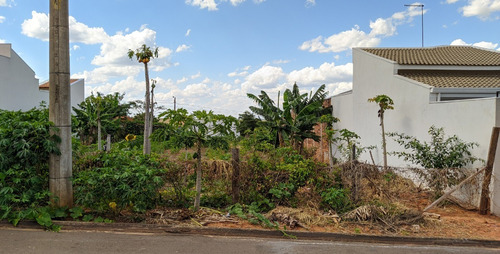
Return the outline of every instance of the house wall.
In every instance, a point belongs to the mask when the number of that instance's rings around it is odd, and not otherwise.
[[[39,105],[38,79],[36,78],[34,72],[19,56],[16,52],[11,49],[11,44],[0,44],[0,109],[11,110],[28,110]]]
[[[72,107],[77,107],[84,99],[84,79],[80,79],[70,84],[71,88],[70,86],[71,91],[71,112],[74,113],[72,109]],[[47,90],[39,90],[39,95],[38,99],[41,103],[41,101],[45,101],[48,106],[49,100],[49,91]]]
[[[480,146],[474,149],[473,154],[480,158],[486,159],[488,150],[492,127],[499,124],[500,118],[500,99],[492,98],[436,102],[429,102],[430,87],[400,76],[395,75],[399,65],[386,59],[372,55],[358,49],[353,49],[354,72],[352,93],[332,97],[333,112],[334,116],[339,118],[340,122],[334,124],[334,128],[339,129],[345,128],[355,132],[361,137],[360,142],[362,146],[376,145],[376,149],[372,150],[374,162],[379,165],[383,164],[380,121],[377,112],[379,108],[377,104],[367,102],[368,99],[380,94],[386,94],[394,100],[394,110],[387,110],[384,116],[384,123],[386,132],[397,132],[416,137],[420,140],[429,141],[429,136],[427,132],[430,126],[443,127],[446,135],[456,135],[463,140],[469,142],[477,142]],[[492,210],[495,214],[500,215],[500,184],[497,180],[492,186],[494,193],[499,193],[492,198]],[[394,156],[388,156],[388,162],[389,166],[404,167],[410,164]],[[389,137],[387,143],[387,151],[398,151],[402,148]],[[361,155],[360,160],[372,162],[368,152]],[[500,163],[496,163],[494,171],[496,176],[500,176]],[[476,203],[478,199],[474,198],[469,202]],[[477,163],[474,167],[481,167],[482,163]]]
[[[42,101],[44,101],[48,107],[49,99],[49,90],[39,90],[39,80],[35,77],[35,73],[20,57],[11,47],[11,44],[0,44],[0,109],[11,110],[20,110],[25,111],[39,106]],[[71,84],[71,106],[75,107],[84,100],[84,79],[79,79],[79,80]]]

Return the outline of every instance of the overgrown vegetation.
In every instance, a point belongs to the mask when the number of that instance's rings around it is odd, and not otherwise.
[[[60,216],[60,212],[50,209],[50,193],[48,189],[48,159],[50,153],[59,153],[57,147],[58,137],[50,134],[51,125],[48,120],[48,110],[44,107],[24,112],[16,111],[16,112],[0,110],[0,220],[5,219],[15,225],[25,219],[35,220],[43,226],[47,228],[57,229],[52,227],[51,218]]]
[[[459,183],[466,176],[464,167],[472,164],[480,159],[472,155],[471,150],[479,144],[472,142],[466,142],[462,140],[455,135],[451,136],[445,136],[444,129],[431,126],[428,131],[430,138],[430,142],[420,141],[414,137],[399,133],[390,133],[387,135],[393,139],[406,150],[399,152],[390,153],[404,159],[406,161],[419,166],[423,168],[414,170],[426,183],[430,187],[435,191],[435,196],[438,197],[442,195],[445,188],[453,186]]]
[[[78,108],[74,129],[77,133],[73,139],[73,176],[75,208],[51,208],[48,187],[48,154],[57,152],[58,137],[51,135],[47,109],[42,108],[24,112],[0,111],[0,219],[6,219],[15,225],[22,219],[35,220],[48,229],[58,230],[52,222],[54,218],[104,222],[115,220],[130,221],[142,221],[152,214],[159,214],[161,219],[167,209],[179,209],[179,217],[195,220],[196,214],[215,209],[218,213],[245,219],[252,223],[279,230],[285,234],[286,227],[306,226],[317,218],[324,223],[337,223],[341,220],[367,220],[383,222],[386,228],[393,230],[393,225],[418,220],[419,214],[414,209],[394,204],[400,198],[400,190],[414,193],[414,185],[389,170],[380,171],[377,167],[358,163],[354,159],[367,148],[359,146],[359,135],[348,130],[333,130],[331,123],[338,120],[331,116],[331,108],[321,105],[326,95],[323,85],[315,94],[300,93],[298,86],[294,85],[292,90],[285,90],[282,104],[276,103],[263,91],[259,96],[249,95],[259,105],[251,109],[260,119],[246,111],[239,119],[207,111],[168,110],[160,114],[151,137],[151,154],[143,154],[142,116],[124,117],[131,104],[121,104],[122,95],[116,94],[110,96],[92,95]],[[430,132],[433,141],[429,144],[401,134],[389,134],[408,149],[415,151],[396,154],[416,164],[433,160],[433,165],[420,164],[425,167],[458,167],[477,160],[469,154],[475,144],[463,142],[456,137],[444,138],[443,130],[432,127]],[[312,129],[318,123],[327,123],[327,138],[343,148],[346,163],[331,166],[315,161],[303,146],[306,138],[316,140],[320,138]],[[116,131],[111,151],[98,151],[96,144],[98,125],[104,133]],[[240,176],[234,180],[239,182],[239,202],[233,201],[233,166],[231,148],[239,149]],[[292,217],[301,215],[301,211],[309,211],[312,215],[306,220]],[[432,171],[422,171],[430,182],[437,178]],[[448,182],[433,186],[437,189],[453,184],[448,176]],[[351,151],[355,145],[357,150],[353,157]]]

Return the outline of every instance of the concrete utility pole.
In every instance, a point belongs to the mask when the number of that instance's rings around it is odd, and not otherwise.
[[[61,155],[51,154],[49,160],[49,189],[56,198],[54,205],[61,207],[64,206],[73,207],[73,191],[71,179],[72,175],[72,159],[71,132],[70,69],[69,46],[69,19],[68,0],[50,0],[50,14],[49,63],[50,69],[49,80],[50,84],[49,93],[49,119],[55,125],[51,132],[57,135],[62,139],[59,145]]]

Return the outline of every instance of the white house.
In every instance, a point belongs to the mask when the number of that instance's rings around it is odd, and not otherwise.
[[[10,44],[0,44],[0,109],[9,110],[21,110],[25,111],[33,108],[39,106],[43,100],[48,104],[49,100],[48,82],[39,86],[39,80],[35,77],[35,73],[12,48]],[[71,105],[75,106],[84,100],[84,79],[72,79],[70,84],[71,88]]]
[[[416,137],[420,140],[429,141],[428,130],[430,126],[443,127],[446,135],[456,135],[466,142],[476,142],[480,145],[473,151],[475,156],[486,159],[490,140],[492,127],[500,125],[500,101],[498,97],[500,90],[500,52],[465,46],[444,46],[428,48],[353,48],[353,90],[332,97],[333,115],[341,120],[333,125],[338,129],[348,129],[357,133],[361,138],[360,142],[364,146],[378,146],[373,152],[375,163],[383,165],[381,146],[381,130],[377,114],[378,104],[366,102],[370,98],[384,93],[394,100],[394,110],[387,110],[384,116],[386,132],[397,132]],[[500,216],[500,153],[497,152],[492,188],[491,211]],[[388,165],[403,167],[409,164],[395,156],[388,156]],[[401,151],[401,147],[389,138],[387,146],[388,151]],[[369,154],[363,154],[360,160],[371,161]]]

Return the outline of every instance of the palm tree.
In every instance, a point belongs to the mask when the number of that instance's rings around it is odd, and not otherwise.
[[[151,133],[152,128],[150,120],[151,116],[152,118],[151,112],[152,112],[151,108],[150,89],[148,68],[148,64],[152,58],[158,58],[158,48],[154,48],[153,50],[149,47],[144,44],[134,52],[133,50],[129,49],[128,56],[131,60],[135,56],[137,61],[144,63],[145,73],[146,88],[145,99],[145,110],[144,133],[144,139],[143,154],[150,154],[151,150],[151,145],[149,137]]]
[[[254,113],[262,117],[264,121],[263,120],[263,125],[271,130],[275,135],[275,147],[284,146],[285,142],[284,141],[287,135],[289,127],[283,117],[283,111],[279,107],[275,106],[274,102],[268,95],[265,91],[261,91],[261,94],[257,96],[249,93],[246,95],[255,102],[256,102],[258,106],[250,106],[250,110]]]
[[[374,102],[378,104],[379,105],[378,116],[380,119],[380,124],[382,131],[382,140],[383,152],[384,166],[384,170],[387,170],[387,159],[386,140],[385,136],[384,119],[384,114],[386,110],[391,110],[395,108],[391,105],[394,105],[393,101],[389,96],[385,95],[378,95],[376,96],[368,99],[368,102]]]
[[[294,84],[292,90],[287,89],[284,93],[282,109],[279,108],[279,101],[276,107],[274,101],[270,99],[266,92],[262,91],[260,95],[256,96],[252,94],[247,94],[247,96],[255,101],[258,106],[251,106],[250,110],[264,119],[263,125],[271,129],[276,136],[276,140],[275,147],[284,146],[285,140],[289,140],[295,149],[301,152],[303,147],[303,141],[308,138],[319,141],[320,137],[313,132],[315,125],[320,122],[320,118],[324,115],[332,114],[331,107],[323,108],[323,102],[326,97],[325,85],[322,85],[314,94],[300,93],[298,85]]]
[[[318,142],[322,138],[314,133],[314,126],[318,123],[323,115],[332,115],[332,107],[323,108],[323,102],[328,94],[325,92],[326,86],[322,85],[313,95],[311,91],[308,97],[307,93],[302,94],[301,95],[297,84],[295,83],[292,90],[287,89],[284,94],[283,109],[285,118],[290,127],[290,136],[293,147],[300,152],[302,151],[304,140],[310,138]]]

